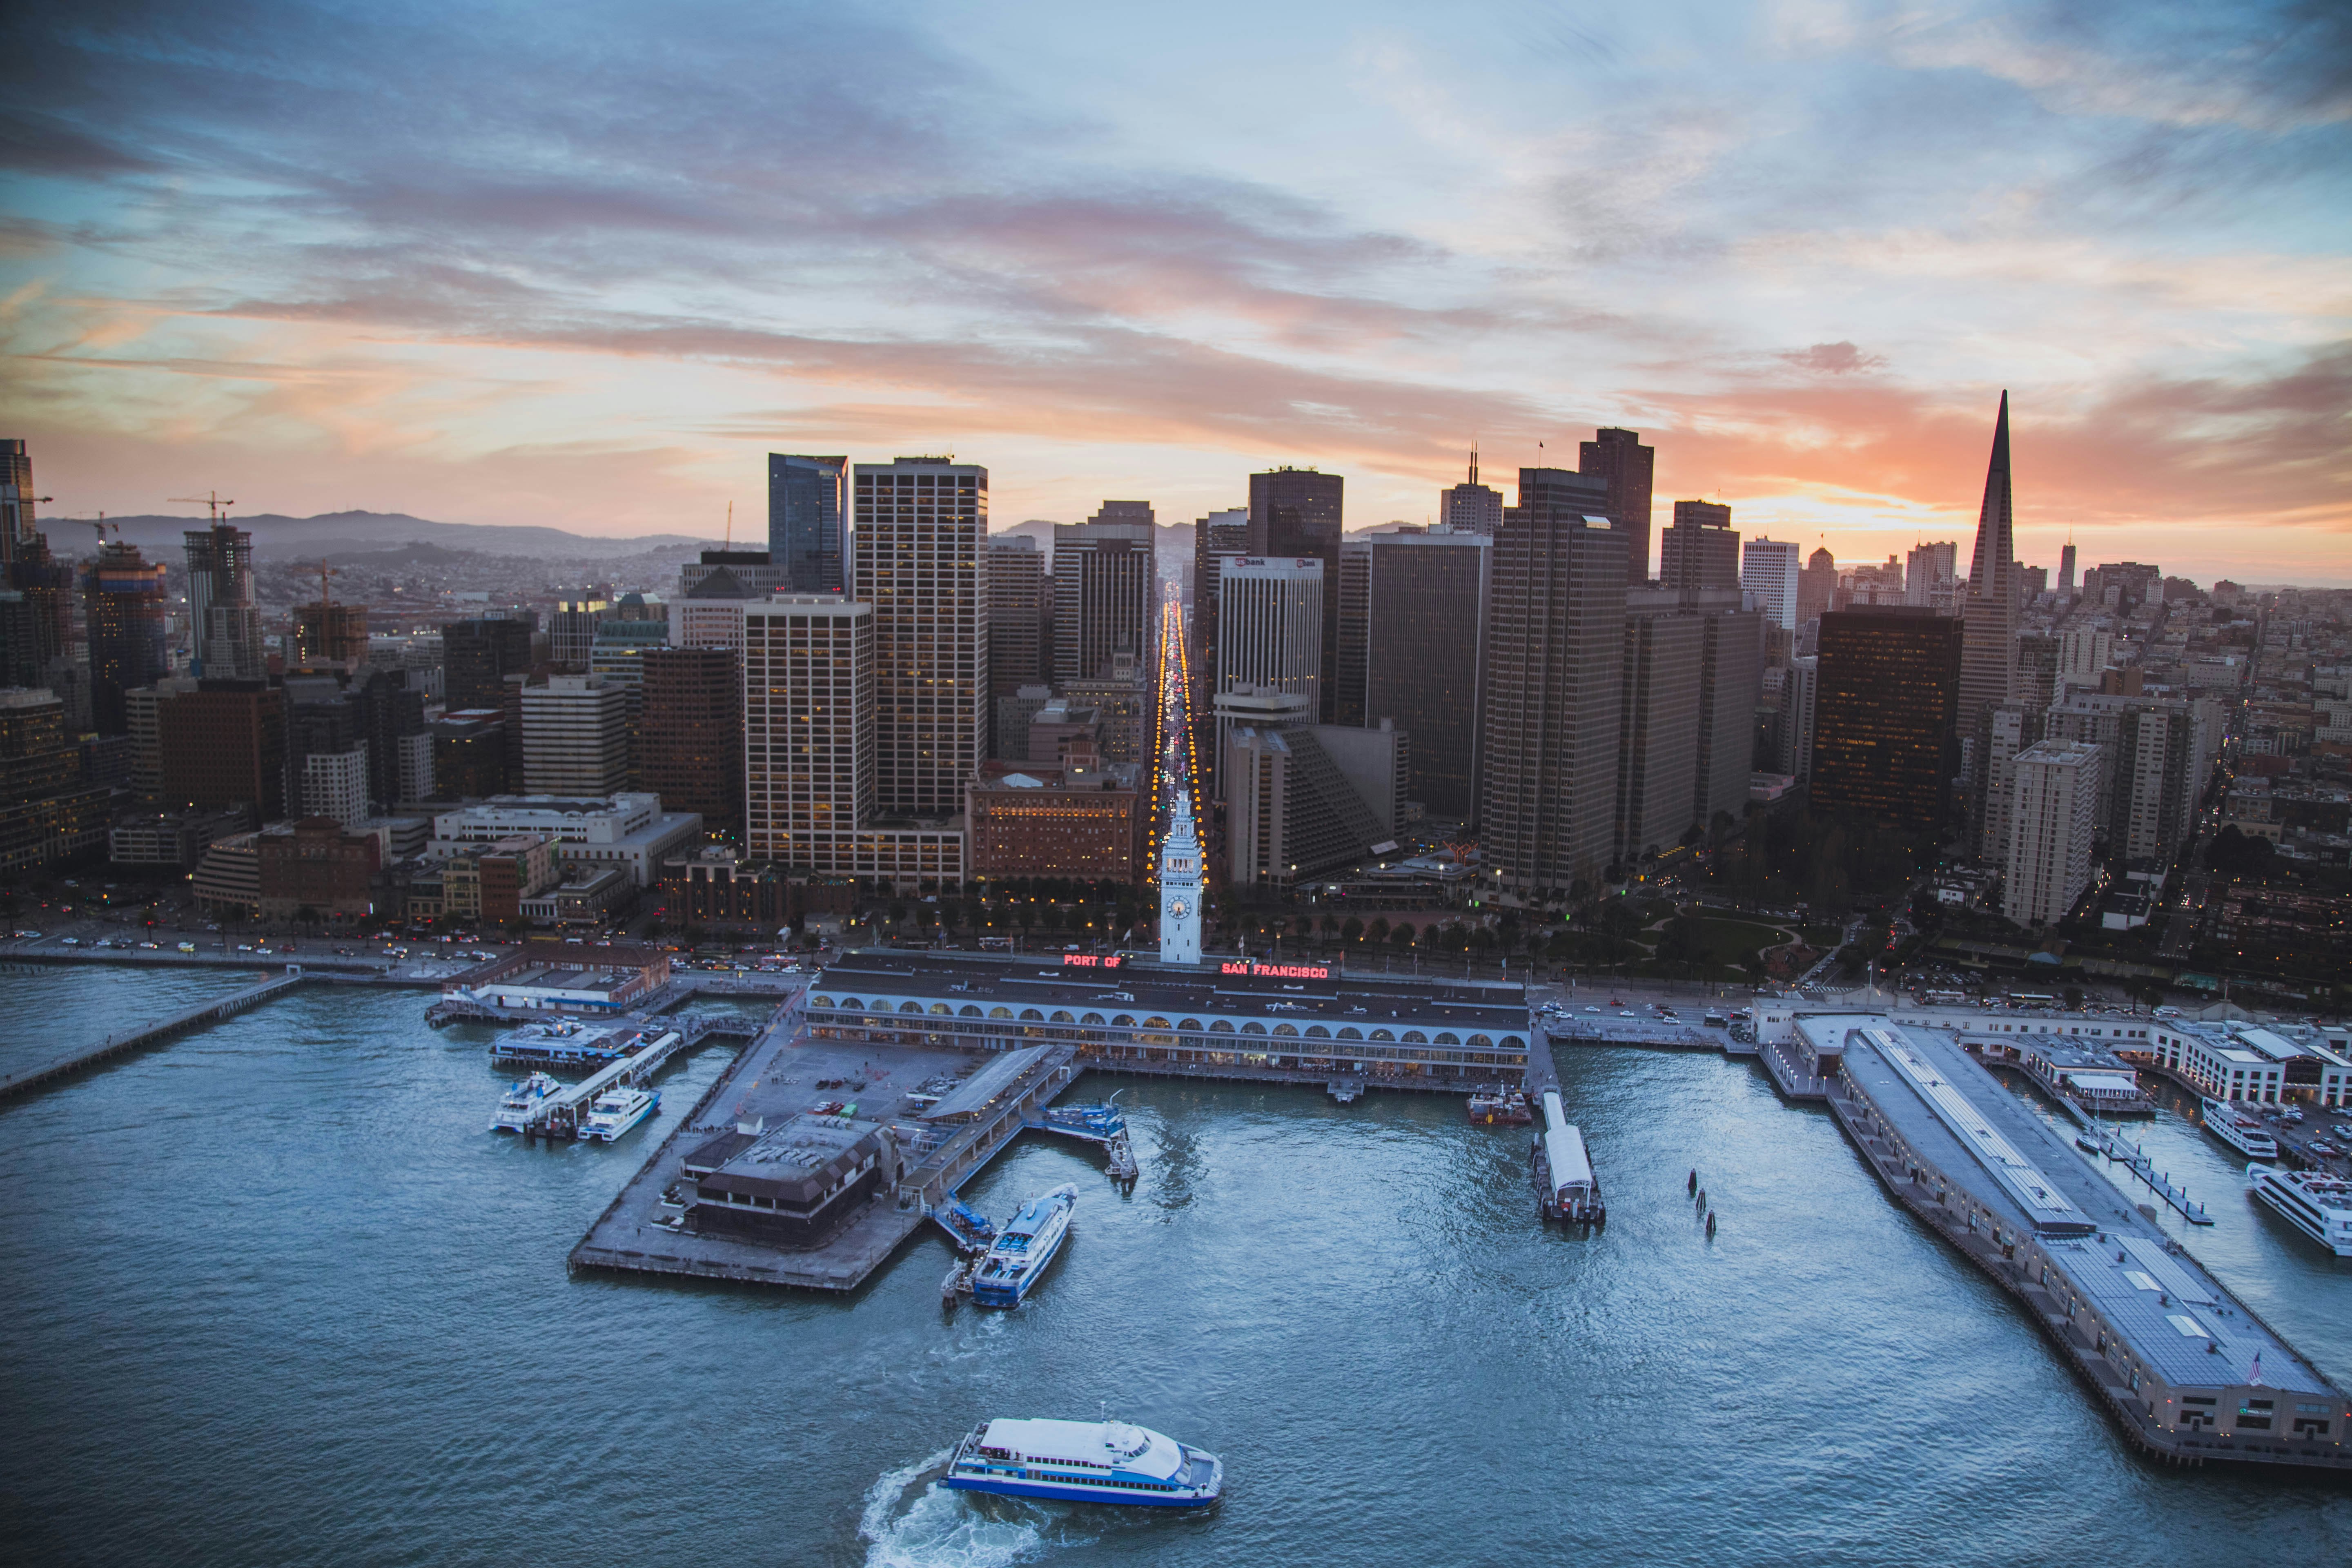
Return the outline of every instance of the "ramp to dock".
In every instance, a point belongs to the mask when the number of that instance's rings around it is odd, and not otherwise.
[[[0,1100],[25,1093],[98,1064],[153,1045],[186,1031],[237,1015],[303,983],[305,976],[299,973],[281,974],[228,996],[203,1003],[167,1018],[120,1035],[110,1035],[96,1046],[80,1047],[32,1068],[0,1078]]]

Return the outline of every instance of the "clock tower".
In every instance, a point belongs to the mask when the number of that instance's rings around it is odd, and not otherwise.
[[[1171,964],[1198,965],[1202,958],[1202,858],[1190,811],[1188,792],[1179,787],[1175,794],[1173,816],[1161,846],[1160,870],[1160,962]]]

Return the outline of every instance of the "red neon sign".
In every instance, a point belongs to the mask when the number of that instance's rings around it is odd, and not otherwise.
[[[1122,965],[1125,954],[1102,955],[1097,954],[1064,953],[1060,960],[1065,966],[1115,968]]]
[[[1221,973],[1288,979],[1328,980],[1333,973],[1328,966],[1299,964],[1272,964],[1253,961],[1227,961],[1221,963]]]

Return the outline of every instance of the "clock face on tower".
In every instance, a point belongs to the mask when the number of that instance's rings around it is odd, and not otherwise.
[[[1189,903],[1181,897],[1172,901],[1171,912],[1173,919],[1183,920],[1189,913]]]

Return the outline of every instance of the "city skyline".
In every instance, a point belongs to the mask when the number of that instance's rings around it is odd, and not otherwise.
[[[1729,503],[1735,527],[1862,560],[1967,533],[1981,493],[1981,428],[2001,386],[2014,396],[2019,557],[2052,566],[2069,532],[2089,559],[2155,558],[2201,580],[2352,582],[2344,266],[2341,49],[2315,12],[2258,6],[2054,15],[1960,5],[1901,15],[1827,5],[1559,22],[1511,12],[1253,15],[1265,48],[1222,51],[1229,29],[1013,10],[977,33],[931,6],[856,16],[718,8],[688,18],[361,17],[327,28],[295,10],[124,12],[105,35],[12,21],[17,57],[45,60],[6,111],[17,129],[0,309],[16,427],[45,453],[46,515],[163,511],[167,498],[217,485],[252,513],[368,510],[606,533],[719,533],[728,500],[756,520],[766,451],[948,452],[997,475],[996,518],[1080,521],[1103,496],[1140,496],[1174,521],[1239,503],[1247,473],[1310,463],[1348,477],[1348,527],[1426,520],[1476,445],[1491,471],[1566,465],[1595,427],[1630,427],[1658,450],[1652,531],[1679,499]],[[741,65],[772,48],[839,62],[823,91],[779,101]]]

